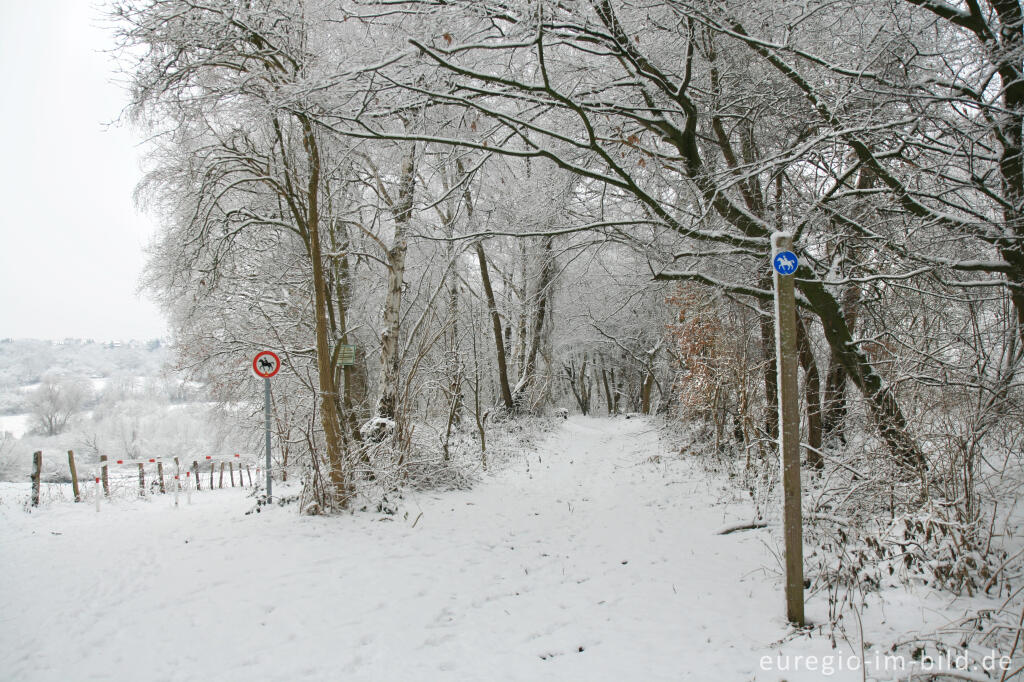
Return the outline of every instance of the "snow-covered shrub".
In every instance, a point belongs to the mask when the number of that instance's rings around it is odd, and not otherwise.
[[[360,433],[364,439],[371,442],[378,443],[386,439],[394,437],[396,430],[396,422],[392,419],[380,417],[374,417],[363,424],[360,428]]]
[[[862,608],[869,594],[881,590],[913,584],[933,589],[971,596],[981,593],[1001,596],[1007,577],[999,573],[1006,556],[1006,551],[986,547],[981,529],[962,526],[946,519],[947,508],[930,503],[918,510],[889,520],[878,520],[856,525],[842,519],[822,517],[812,518],[807,537],[814,539],[805,555],[806,576],[813,591],[825,591],[828,595],[829,614],[833,623],[838,622],[847,607]]]

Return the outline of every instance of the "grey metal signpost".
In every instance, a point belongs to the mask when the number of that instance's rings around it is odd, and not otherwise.
[[[281,364],[280,358],[271,351],[262,351],[256,355],[253,361],[253,369],[256,374],[264,379],[265,425],[266,481],[266,498],[269,503],[272,498],[271,432],[271,398],[270,379],[280,370]]]
[[[793,240],[790,234],[778,232],[772,235],[772,255],[775,313],[776,322],[775,326],[779,408],[780,455],[783,496],[783,517],[785,560],[787,619],[800,627],[804,625],[802,524],[801,493],[797,339],[794,276],[799,266],[798,258],[792,250]]]
[[[270,393],[270,377],[264,377],[265,424],[265,456],[267,501],[270,502],[272,497],[271,453],[271,425],[270,404],[271,400]]]

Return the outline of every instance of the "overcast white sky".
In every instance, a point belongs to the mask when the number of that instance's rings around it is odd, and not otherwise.
[[[124,128],[106,128],[122,109],[127,97],[114,80],[110,58],[101,52],[113,42],[101,24],[96,4],[88,0],[0,0],[0,183],[0,337],[127,339],[145,339],[166,335],[165,325],[153,304],[135,295],[144,258],[143,249],[153,234],[153,221],[135,212],[131,194],[140,176],[137,148],[138,135]]]

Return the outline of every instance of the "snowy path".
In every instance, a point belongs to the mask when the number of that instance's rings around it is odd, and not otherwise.
[[[252,501],[231,490],[196,495],[192,506],[173,510],[169,499],[113,504],[98,515],[89,505],[51,504],[28,516],[9,498],[0,503],[0,680],[487,680],[682,680],[773,679],[757,671],[759,656],[785,633],[776,578],[762,568],[774,565],[763,531],[715,536],[721,525],[750,518],[743,505],[718,503],[722,487],[679,460],[657,460],[663,449],[651,422],[573,418],[524,460],[466,492],[426,494],[408,502],[409,520],[366,514],[330,519],[296,517],[293,507],[244,516]],[[418,506],[424,514],[412,529]]]

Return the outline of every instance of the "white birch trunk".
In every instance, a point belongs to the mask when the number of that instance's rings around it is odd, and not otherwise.
[[[399,354],[400,312],[407,246],[407,233],[412,211],[415,176],[416,146],[412,146],[403,164],[397,200],[394,207],[395,232],[393,242],[386,256],[389,268],[388,287],[385,300],[381,352],[380,393],[375,412],[376,419],[394,420],[396,416],[399,388]],[[371,438],[382,439],[385,433],[372,433]]]

